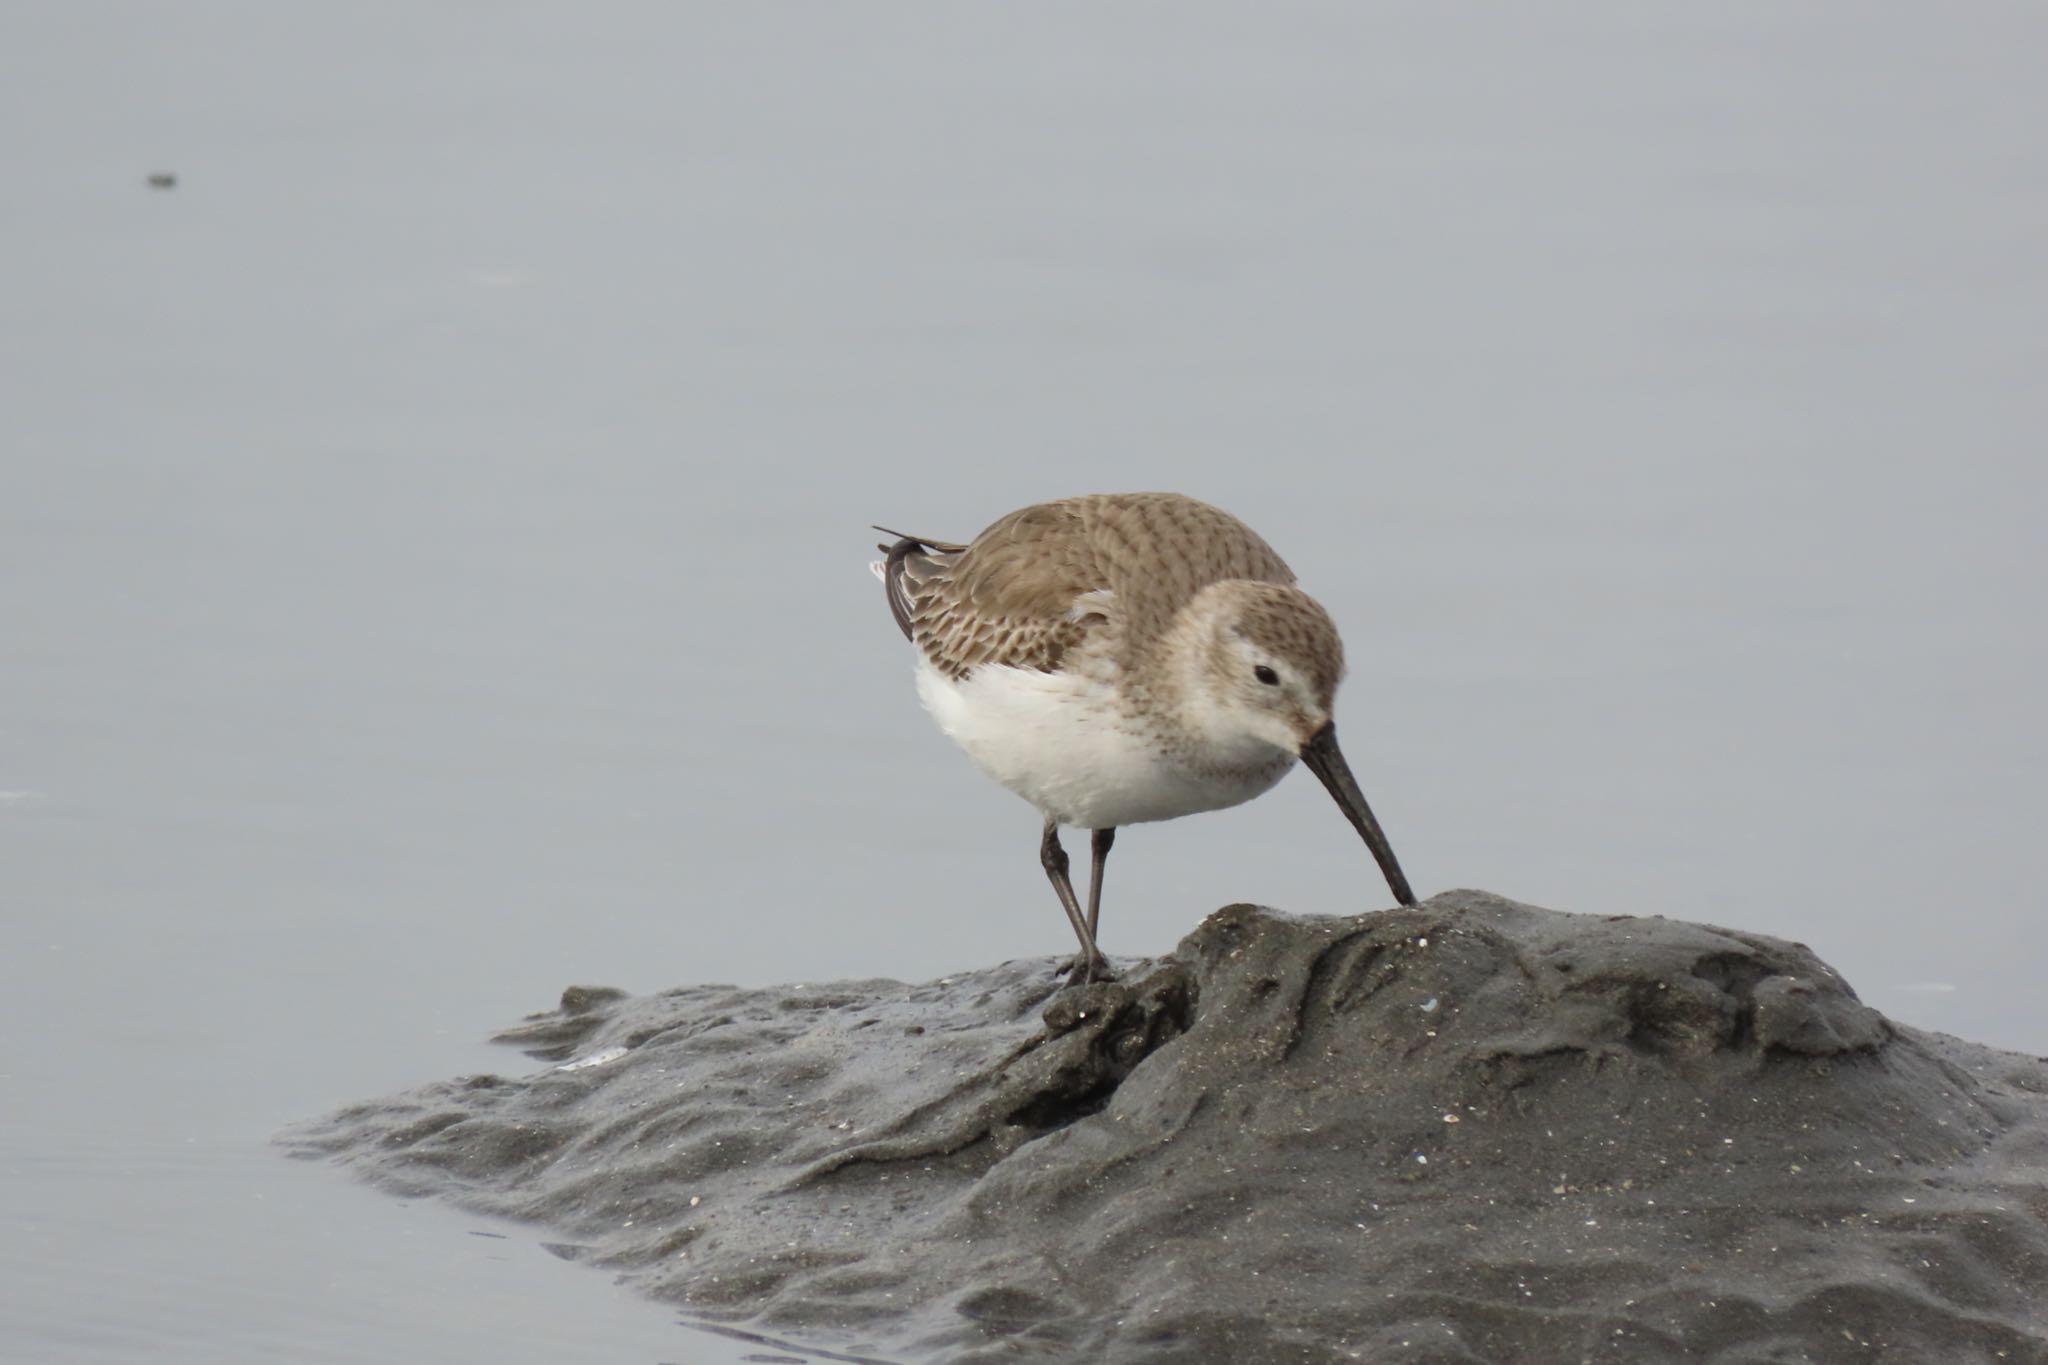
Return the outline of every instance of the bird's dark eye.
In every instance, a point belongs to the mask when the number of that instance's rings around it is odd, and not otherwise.
[[[1255,667],[1254,674],[1255,678],[1263,684],[1276,686],[1280,683],[1279,675],[1272,667],[1262,664]]]

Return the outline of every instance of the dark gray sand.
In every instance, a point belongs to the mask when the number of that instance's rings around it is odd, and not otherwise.
[[[1215,913],[1164,960],[1125,966],[1123,982],[1056,992],[1046,962],[1013,963],[919,986],[874,980],[761,990],[701,986],[643,998],[584,988],[504,1037],[559,1064],[526,1078],[468,1077],[352,1108],[285,1138],[300,1153],[337,1157],[388,1189],[545,1225],[561,1254],[609,1268],[704,1320],[773,1332],[836,1351],[901,1360],[1151,1362],[1905,1362],[2048,1361],[2048,1063],[1888,1023],[1803,946],[1661,918],[1572,916],[1460,891],[1407,911],[1307,920],[1236,905]]]

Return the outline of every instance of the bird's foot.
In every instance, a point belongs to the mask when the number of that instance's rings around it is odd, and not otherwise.
[[[1091,957],[1078,952],[1072,957],[1067,959],[1055,968],[1053,975],[1066,977],[1069,986],[1090,984],[1096,982],[1113,982],[1119,979],[1118,973],[1113,970],[1105,959],[1098,955]]]

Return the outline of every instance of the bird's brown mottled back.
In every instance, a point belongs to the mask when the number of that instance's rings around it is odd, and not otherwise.
[[[958,679],[987,662],[1050,671],[1114,615],[1124,623],[1122,652],[1136,654],[1165,632],[1177,612],[1205,586],[1228,579],[1292,584],[1295,576],[1265,541],[1238,519],[1212,506],[1171,492],[1082,496],[1020,509],[989,526],[963,550],[922,552],[892,589],[906,598],[912,637],[936,669]]]

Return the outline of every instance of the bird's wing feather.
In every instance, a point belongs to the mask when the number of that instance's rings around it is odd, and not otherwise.
[[[1055,672],[1069,652],[1119,616],[1127,637],[1164,630],[1178,609],[1209,583],[1236,578],[1292,583],[1294,575],[1264,541],[1233,516],[1176,494],[1090,495],[1026,507],[998,520],[966,547],[906,537],[890,547],[885,576],[896,621],[937,669],[958,678],[987,663]]]

